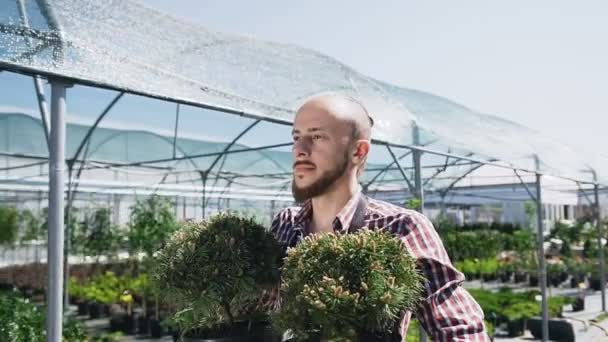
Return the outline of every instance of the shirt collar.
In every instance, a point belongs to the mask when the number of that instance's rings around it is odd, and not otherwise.
[[[333,222],[333,229],[341,232],[347,232],[349,228],[356,210],[359,201],[362,195],[360,187],[347,202],[343,208],[338,213]],[[308,199],[303,203],[299,212],[294,218],[295,223],[305,229],[312,218],[313,211],[312,200]]]

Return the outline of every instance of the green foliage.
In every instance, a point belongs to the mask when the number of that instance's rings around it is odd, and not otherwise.
[[[532,318],[532,317],[540,315],[541,311],[541,308],[539,303],[532,301],[521,301],[506,307],[502,313],[508,321],[513,321]]]
[[[527,229],[514,231],[512,234],[502,234],[501,238],[503,242],[502,250],[511,250],[516,252],[521,253],[534,250],[536,242],[536,238],[532,231]]]
[[[151,276],[153,284],[158,291],[168,295],[181,310],[174,317],[174,322],[178,324],[182,331],[197,328],[210,328],[221,323],[231,323],[239,319],[246,319],[254,315],[264,315],[264,312],[248,312],[248,307],[257,300],[263,291],[279,284],[279,268],[278,263],[282,254],[282,248],[268,230],[251,219],[232,214],[219,214],[199,224],[187,223],[171,237],[155,258],[155,267]]]
[[[411,310],[420,300],[424,280],[416,268],[415,259],[409,255],[403,244],[397,239],[387,233],[363,230],[355,234],[339,235],[333,234],[313,235],[306,238],[297,247],[289,249],[287,257],[284,261],[281,291],[282,304],[273,321],[279,330],[290,329],[297,338],[304,338],[316,333],[323,338],[347,338],[362,331],[375,332],[387,332],[391,331],[402,310]]]
[[[105,272],[104,274],[94,277],[88,284],[84,285],[83,293],[86,300],[104,304],[110,304],[118,302],[119,295],[129,286],[126,278],[118,277],[112,272]]]
[[[45,311],[44,307],[39,307],[21,297],[15,292],[0,293],[0,341],[23,342],[46,342],[45,323]],[[79,342],[87,340],[84,325],[70,317],[67,317],[64,323],[63,332],[63,342]]]
[[[422,202],[420,199],[416,198],[412,198],[407,200],[404,206],[409,209],[416,210],[420,210],[422,203]]]
[[[541,303],[536,301],[535,297],[540,294],[539,291],[529,291],[516,293],[507,288],[503,288],[496,292],[482,289],[469,289],[468,291],[482,308],[487,318],[492,313],[496,314],[500,321],[525,319],[540,315],[541,311]],[[560,317],[563,306],[573,302],[573,299],[565,296],[554,296],[549,298],[548,303],[550,317]]]
[[[493,275],[497,273],[499,265],[499,262],[494,258],[489,258],[487,259],[481,260],[479,268],[481,274],[486,276],[491,275]]]
[[[19,219],[22,229],[21,243],[24,244],[34,240],[42,240],[46,239],[46,236],[41,236],[43,235],[42,222],[42,218],[31,211],[27,209],[20,212],[20,216]]]
[[[177,228],[177,224],[171,204],[168,200],[155,196],[151,196],[145,200],[137,202],[132,209],[130,217],[128,237],[129,249],[132,255],[143,252],[150,257],[163,246],[165,242]]]
[[[0,207],[0,246],[11,247],[13,246],[17,239],[19,228],[19,212],[15,208],[9,207]]]
[[[114,257],[117,253],[120,246],[121,236],[117,226],[111,224],[111,212],[109,208],[98,208],[91,213],[87,214],[80,225],[80,229],[76,232],[74,247],[81,245],[83,253],[88,256],[99,257],[103,256]]]
[[[41,342],[45,341],[45,336],[43,331],[44,321],[43,313],[35,306],[26,299],[20,297],[15,293],[4,293],[0,295],[0,341],[28,342]]]

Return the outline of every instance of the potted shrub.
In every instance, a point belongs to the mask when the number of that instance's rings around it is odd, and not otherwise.
[[[311,340],[326,339],[372,341],[390,341],[397,332],[395,328],[401,313],[407,310],[412,310],[419,301],[423,287],[423,278],[416,268],[415,259],[409,255],[403,244],[390,234],[363,229],[356,233],[341,235],[333,234],[313,235],[305,238],[298,246],[289,249],[282,268],[281,303],[279,310],[273,317],[275,328],[279,331],[288,331],[296,340],[307,339]]]
[[[122,285],[120,279],[112,272],[106,272],[102,275],[99,275],[92,279],[90,283],[86,285],[84,291],[85,297],[89,303],[89,315],[91,319],[99,318],[108,314],[109,312],[109,305],[117,302],[119,296],[122,290]]]
[[[154,296],[154,317],[143,325],[149,325],[154,332],[162,334],[162,328],[160,331],[159,303],[158,294],[151,289],[146,274],[149,274],[153,263],[153,256],[165,243],[171,235],[177,228],[177,222],[175,218],[174,211],[169,201],[157,196],[152,196],[142,201],[138,201],[131,211],[128,235],[128,246],[131,262],[131,274],[138,280],[134,285],[138,288],[143,308],[144,315],[141,319],[148,320],[148,299]],[[141,270],[137,261],[139,261],[141,253],[143,256],[143,260],[141,260]]]
[[[491,258],[487,259],[481,260],[480,265],[480,272],[484,281],[491,281],[496,279],[496,275],[498,268],[498,261],[494,258]]]
[[[508,334],[511,337],[521,336],[525,330],[526,320],[531,318],[540,314],[540,305],[533,301],[522,300],[513,304],[509,306],[504,309],[503,313],[507,320],[507,324]]]
[[[86,288],[84,285],[80,284],[78,280],[74,277],[70,277],[68,285],[68,291],[71,298],[73,298],[73,304],[77,304],[77,309],[78,315],[84,316],[89,314],[87,301],[86,294]]]
[[[268,325],[268,313],[259,306],[255,305],[263,292],[275,288],[279,282],[279,270],[278,266],[283,250],[270,232],[252,219],[232,214],[221,213],[199,224],[187,223],[177,231],[155,257],[155,267],[151,277],[154,286],[165,296],[165,300],[172,302],[179,310],[172,318],[172,322],[177,326],[183,341],[264,341],[263,331]]]

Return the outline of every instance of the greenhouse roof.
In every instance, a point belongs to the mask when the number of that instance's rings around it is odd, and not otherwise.
[[[396,86],[366,76],[332,58],[308,49],[211,31],[205,28],[178,20],[133,1],[123,0],[50,0],[26,2],[23,12],[16,1],[0,3],[0,69],[32,75],[63,78],[77,84],[90,85],[285,124],[292,122],[295,109],[309,96],[325,91],[338,91],[354,95],[368,107],[376,123],[373,133],[374,142],[405,148],[423,146],[425,152],[468,157],[472,160],[499,162],[510,167],[531,171],[536,170],[534,156],[539,157],[539,172],[592,182],[591,169],[597,170],[601,182],[608,183],[608,162],[606,158],[580,152],[544,137],[537,132],[514,123],[475,111],[444,98],[420,91]],[[199,146],[185,146],[187,152],[198,150]],[[98,152],[102,157],[106,147]]]

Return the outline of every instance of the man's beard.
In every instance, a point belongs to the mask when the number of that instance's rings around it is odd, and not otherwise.
[[[346,152],[341,161],[337,163],[335,168],[324,172],[316,181],[309,185],[301,188],[296,186],[295,179],[292,182],[292,193],[296,202],[300,203],[312,198],[319,196],[325,193],[335,182],[338,179],[345,173],[348,165],[347,153]]]

